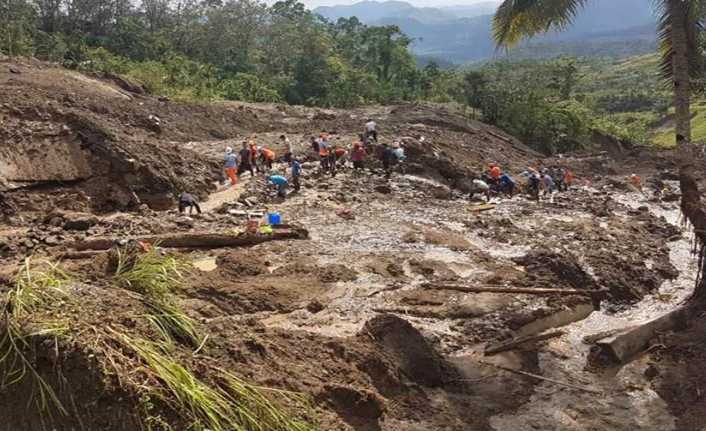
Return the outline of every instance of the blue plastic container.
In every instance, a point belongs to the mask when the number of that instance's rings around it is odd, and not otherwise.
[[[268,213],[268,224],[273,225],[277,225],[281,224],[281,215],[278,213]]]

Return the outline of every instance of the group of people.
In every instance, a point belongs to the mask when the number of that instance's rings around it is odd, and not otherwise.
[[[312,136],[310,140],[311,153],[295,156],[290,140],[284,135],[280,135],[280,143],[284,148],[284,153],[280,160],[285,163],[290,171],[290,179],[285,175],[271,174],[276,157],[275,151],[269,148],[256,146],[254,138],[247,142],[243,142],[242,148],[236,153],[232,147],[225,148],[224,169],[227,184],[232,187],[236,185],[240,176],[247,172],[255,177],[255,172],[267,174],[267,185],[276,188],[279,197],[285,197],[290,183],[297,192],[300,188],[300,178],[302,171],[302,163],[303,159],[319,161],[320,172],[335,177],[339,169],[347,166],[350,161],[355,172],[366,168],[367,161],[372,157],[378,158],[388,179],[395,167],[406,159],[403,145],[399,142],[393,142],[391,146],[385,143],[378,145],[378,134],[376,121],[369,119],[365,122],[364,130],[349,148],[332,142],[331,135],[323,130],[318,137]]]
[[[538,170],[530,167],[519,175],[526,179],[525,190],[533,199],[538,200],[541,192],[550,196],[557,192],[570,190],[575,178],[573,172],[565,167],[556,166]],[[493,195],[503,195],[513,196],[518,190],[518,186],[515,180],[507,173],[502,171],[497,164],[491,163],[486,171],[473,178],[470,195],[471,200],[477,194],[484,195],[488,201]]]

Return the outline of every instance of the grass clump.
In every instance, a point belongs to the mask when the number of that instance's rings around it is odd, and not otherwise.
[[[118,251],[118,262],[114,279],[121,285],[144,296],[147,307],[149,311],[148,319],[166,340],[185,342],[195,347],[199,345],[201,340],[196,330],[196,323],[178,306],[176,292],[182,289],[184,276],[190,267],[187,263],[176,257],[168,255],[162,255],[155,246],[144,253],[126,248]]]
[[[112,331],[124,346],[135,352],[144,364],[144,372],[162,385],[156,386],[149,383],[143,383],[139,386],[148,392],[147,397],[157,399],[167,405],[189,422],[188,429],[198,431],[311,431],[315,429],[309,424],[293,417],[284,412],[281,408],[262,393],[268,390],[248,384],[237,377],[222,370],[216,370],[225,384],[221,386],[207,384],[174,359],[170,353],[170,345],[163,342],[153,342]],[[270,391],[293,402],[298,402],[304,400],[300,395],[285,391]]]
[[[54,263],[46,262],[33,266],[29,257],[23,265],[12,290],[8,294],[3,313],[3,331],[0,337],[0,390],[4,391],[9,387],[21,382],[27,377],[32,378],[33,394],[29,401],[34,401],[40,412],[47,413],[52,406],[63,415],[67,414],[56,392],[38,372],[32,359],[34,352],[33,337],[59,336],[65,334],[68,330],[66,323],[61,321],[51,321],[33,322],[32,330],[25,329],[29,320],[33,318],[39,308],[62,298],[67,294],[65,287],[70,280],[69,276]]]

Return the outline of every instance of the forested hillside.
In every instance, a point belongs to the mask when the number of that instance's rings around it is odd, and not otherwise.
[[[331,106],[349,106],[364,103],[417,99],[429,86],[428,78],[416,68],[414,58],[407,49],[410,40],[395,27],[368,27],[354,20],[333,24],[316,17],[301,4],[291,0],[276,3],[270,7],[256,1],[244,0],[211,1],[207,0],[189,0],[171,1],[145,0],[139,3],[127,0],[81,1],[10,0],[2,3],[0,14],[0,51],[11,56],[28,55],[59,62],[67,66],[87,71],[122,74],[142,82],[148,91],[176,97],[209,98]]]
[[[651,142],[658,126],[658,141],[665,142],[671,126],[668,116],[669,94],[659,81],[656,55],[623,60],[560,57],[552,60],[498,61],[468,69],[442,69],[433,62],[420,68],[410,50],[411,39],[394,26],[367,26],[356,18],[340,19],[333,23],[316,15],[294,0],[278,2],[271,6],[248,0],[209,1],[186,0],[175,2],[145,0],[139,4],[126,0],[96,2],[70,1],[67,8],[56,2],[33,0],[12,0],[11,8],[0,13],[0,52],[12,56],[33,56],[106,77],[121,76],[128,84],[155,95],[188,100],[234,100],[254,102],[271,102],[345,108],[377,103],[386,104],[405,101],[452,102],[484,121],[502,127],[536,149],[547,152],[565,151],[590,146],[592,129],[603,130],[642,144]],[[591,50],[591,43],[575,42],[585,50]],[[621,42],[622,49],[629,49],[629,43]]]

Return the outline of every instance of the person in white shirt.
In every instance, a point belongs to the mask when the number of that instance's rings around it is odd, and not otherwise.
[[[377,129],[376,131],[377,126],[376,122],[371,119],[368,119],[365,125],[366,134],[365,137],[368,138],[372,137],[372,138],[376,143],[378,142]]]

